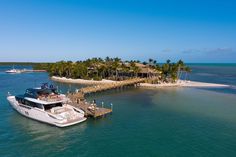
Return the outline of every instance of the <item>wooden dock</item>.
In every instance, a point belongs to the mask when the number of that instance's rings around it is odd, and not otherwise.
[[[93,118],[101,117],[107,114],[112,113],[112,108],[108,108],[98,107],[96,105],[88,103],[89,102],[83,101],[79,103],[73,103],[69,105],[71,105],[78,108],[82,109],[85,113],[85,116],[88,117],[95,117]]]
[[[86,94],[100,92],[112,89],[121,88],[125,86],[134,85],[136,85],[140,83],[145,81],[145,79],[141,78],[133,78],[135,79],[124,80],[126,81],[121,81],[113,83],[90,86],[82,88],[77,92],[73,93],[69,93],[68,96],[72,102],[71,105],[72,105],[83,110],[84,111],[86,116],[95,117],[93,118],[100,117],[109,113],[112,113],[112,106],[109,108],[97,107],[96,104],[91,104],[87,102],[86,102],[85,98]]]
[[[109,108],[102,107],[98,107],[96,104],[87,102],[84,97],[84,95],[80,92],[76,93],[72,93],[68,94],[68,99],[69,97],[71,101],[70,105],[71,105],[78,108],[82,109],[85,113],[85,116],[88,117],[92,117],[94,118],[101,117],[107,114],[112,113],[112,106]]]
[[[35,70],[27,69],[22,72],[48,72],[45,70]]]
[[[102,84],[98,85],[90,86],[83,88],[80,89],[80,92],[85,95],[87,94],[99,92],[108,90],[112,89],[121,88],[125,86],[132,85],[136,85],[145,81],[145,79],[143,78],[133,78],[135,79],[124,80],[126,81],[113,82],[115,83]]]

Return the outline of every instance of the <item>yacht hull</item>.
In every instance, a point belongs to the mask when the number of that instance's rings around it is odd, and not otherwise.
[[[37,108],[31,107],[21,104],[17,101],[16,102],[15,96],[8,96],[7,99],[9,103],[13,108],[14,109],[19,113],[24,116],[31,119],[45,123],[59,127],[66,127],[80,123],[86,120],[87,119],[82,113],[78,118],[68,121],[56,119],[55,115],[49,113],[43,110]]]

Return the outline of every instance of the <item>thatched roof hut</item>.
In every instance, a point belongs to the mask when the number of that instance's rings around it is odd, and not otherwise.
[[[140,76],[145,77],[158,76],[161,72],[153,68],[148,65],[145,65],[141,63],[135,63],[136,66],[139,67],[140,70],[138,74]]]

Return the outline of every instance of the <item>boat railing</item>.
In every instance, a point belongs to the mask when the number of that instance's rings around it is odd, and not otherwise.
[[[41,100],[48,102],[61,101],[65,98],[59,95],[53,95],[51,96],[39,96],[38,99]]]

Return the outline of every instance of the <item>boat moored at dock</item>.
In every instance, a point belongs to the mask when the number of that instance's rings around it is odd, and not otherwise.
[[[27,89],[24,95],[11,96],[10,94],[7,98],[7,99],[12,107],[18,112],[23,115],[29,118],[46,123],[60,127],[64,127],[69,126],[80,123],[86,120],[86,118],[84,115],[84,111],[68,104],[69,99],[63,94],[59,94],[53,86],[49,87],[48,86],[44,84],[41,88],[31,88]]]

